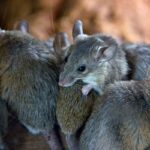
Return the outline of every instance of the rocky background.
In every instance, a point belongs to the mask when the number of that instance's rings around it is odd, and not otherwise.
[[[73,24],[76,19],[81,19],[84,23],[84,29],[86,33],[104,32],[115,36],[119,36],[122,39],[129,41],[133,41],[138,42],[140,41],[150,43],[150,17],[149,19],[150,11],[150,0],[0,0],[0,27],[4,29],[12,29],[14,25],[18,20],[23,19],[28,19],[30,26],[30,32],[37,37],[41,39],[46,39],[50,36],[52,36],[59,31],[65,31],[71,36],[71,29]]]

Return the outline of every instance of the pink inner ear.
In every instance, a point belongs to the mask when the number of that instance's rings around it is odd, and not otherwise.
[[[100,61],[101,59],[101,61],[110,59],[111,58],[112,58],[116,51],[116,48],[112,46],[109,47],[105,46],[107,47],[102,47],[97,54],[97,60]]]
[[[109,47],[107,46],[102,47],[100,49],[101,53],[105,53],[105,50],[106,52]]]

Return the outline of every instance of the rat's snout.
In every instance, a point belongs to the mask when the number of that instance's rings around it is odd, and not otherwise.
[[[59,86],[66,87],[72,86],[74,82],[74,78],[70,76],[67,76],[66,74],[66,76],[62,73],[61,72],[59,79],[59,84],[58,82]]]
[[[59,84],[58,82],[59,86],[60,86],[64,87],[65,83],[66,82],[62,79],[64,78],[59,78]]]

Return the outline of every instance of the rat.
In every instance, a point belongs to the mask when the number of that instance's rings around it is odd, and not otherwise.
[[[100,94],[102,94],[104,89],[108,84],[118,80],[124,79],[123,78],[127,75],[128,71],[128,64],[125,56],[125,52],[121,50],[121,49],[115,39],[107,35],[101,34],[95,34],[90,36],[83,34],[82,23],[81,21],[76,21],[73,28],[73,32],[74,42],[70,47],[70,49],[72,52],[69,57],[68,61],[65,65],[64,70],[61,72],[59,80],[59,85],[62,86],[67,87],[73,85],[76,81],[81,80],[88,85],[83,86],[82,91],[84,95],[87,95],[92,88]]]
[[[35,38],[25,31],[27,31],[25,22],[15,30],[8,31],[0,30],[0,65],[1,87],[1,97],[6,101],[8,105],[11,109],[17,116],[19,121],[33,134],[41,134],[47,141],[49,145],[52,150],[59,150],[64,149],[57,132],[56,107],[56,100],[58,93],[58,71],[57,67],[55,63],[56,58],[52,55],[49,56],[49,59],[43,55],[45,50],[48,51],[46,46],[39,40]],[[19,27],[21,31],[18,31]]]
[[[74,42],[69,48],[72,52],[65,65],[64,70],[60,73],[59,84],[61,86],[67,87],[73,85],[76,81],[81,80],[86,84],[82,89],[82,93],[87,96],[89,92],[92,88],[101,95],[102,95],[105,88],[109,83],[113,83],[114,81],[125,80],[132,80],[130,79],[137,80],[145,79],[149,76],[150,62],[150,47],[148,44],[134,43],[121,43],[113,37],[101,33],[99,34],[88,35],[83,33],[83,26],[81,21],[77,20],[74,25],[73,30],[73,34]]]
[[[119,81],[109,85],[105,90],[103,95],[100,97],[96,97],[99,98],[95,102],[94,108],[90,117],[89,118],[81,135],[80,142],[80,150],[92,150],[90,149],[98,150],[145,150],[149,149],[150,143],[150,79],[146,79],[142,81],[137,81],[133,80],[129,81]]]
[[[99,92],[100,96],[108,85],[108,84],[112,83],[116,81],[127,79],[132,79],[140,80],[148,77],[148,73],[149,63],[148,64],[149,57],[147,54],[149,50],[149,46],[145,44],[128,44],[124,45],[124,44],[117,43],[117,41],[111,37],[106,35],[100,34],[93,35],[89,37],[83,34],[82,28],[82,24],[79,20],[74,24],[73,35],[75,42],[69,48],[72,52],[69,57],[64,69],[60,75],[59,85],[66,87],[71,87],[76,81],[81,80],[88,84],[82,87],[82,91],[84,95],[87,95],[92,88]],[[136,78],[137,74],[141,73],[142,69],[138,69],[138,62],[142,66],[142,59],[147,56],[145,62],[146,66],[143,71],[143,73],[140,77]],[[96,42],[100,42],[102,47],[103,47],[101,53],[98,49],[99,45]],[[100,40],[96,37],[102,37],[102,41]],[[106,39],[106,44],[102,42]],[[140,54],[144,50],[143,56]],[[132,54],[130,49],[133,48]],[[133,55],[135,59],[131,59]],[[111,46],[108,48],[107,44]],[[99,81],[101,83],[99,86]],[[88,65],[88,67],[84,65]],[[135,68],[134,70],[133,72],[133,68]],[[115,48],[116,45],[116,50]]]
[[[141,43],[130,43],[125,42],[121,44],[121,47],[124,52],[125,52],[127,61],[130,69],[129,70],[128,77],[129,81],[130,79],[139,80],[147,79],[150,75],[150,46],[149,44]]]

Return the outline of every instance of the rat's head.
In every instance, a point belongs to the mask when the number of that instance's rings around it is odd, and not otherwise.
[[[81,80],[88,84],[92,84],[93,86],[97,86],[98,83],[97,83],[100,78],[103,78],[103,74],[107,74],[106,69],[109,62],[115,55],[117,51],[118,45],[114,39],[108,36],[101,34],[92,35],[90,36],[83,34],[82,23],[81,21],[76,21],[73,28],[73,33],[74,43],[68,49],[72,52],[71,53],[66,64],[65,63],[64,71],[60,74],[59,85],[62,86],[70,86],[74,84],[77,80]]]

